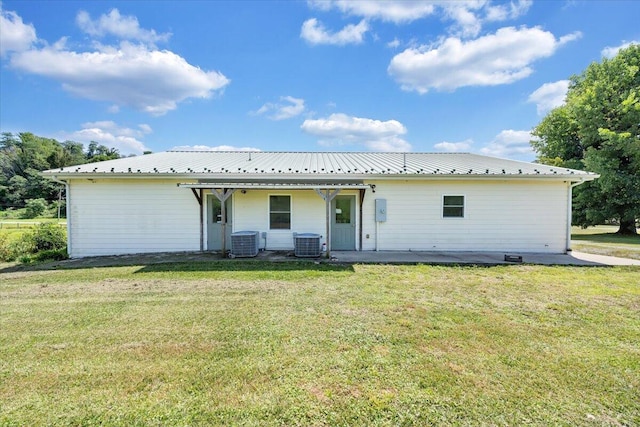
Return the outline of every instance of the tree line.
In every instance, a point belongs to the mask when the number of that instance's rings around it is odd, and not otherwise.
[[[59,200],[60,194],[64,186],[40,175],[40,171],[75,165],[120,158],[119,150],[101,145],[96,142],[91,142],[85,150],[82,143],[71,141],[60,142],[54,139],[37,136],[28,132],[15,134],[4,132],[0,140],[0,210],[50,204]]]

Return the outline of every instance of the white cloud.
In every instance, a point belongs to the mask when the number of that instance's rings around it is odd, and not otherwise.
[[[464,41],[455,37],[446,38],[434,47],[423,46],[408,49],[396,55],[391,61],[388,71],[404,90],[410,91],[415,90],[423,95],[431,89],[444,90],[452,90],[466,86],[489,86],[511,83],[529,76],[533,71],[531,64],[536,60],[550,56],[564,43],[579,37],[578,33],[557,40],[553,34],[537,27],[529,28],[504,27],[492,34],[469,41]]]
[[[305,110],[304,99],[295,98],[290,96],[280,97],[281,103],[266,103],[253,114],[265,115],[273,120],[282,120],[291,118],[299,115]]]
[[[473,144],[473,140],[469,139],[465,140],[460,142],[448,142],[444,141],[436,144],[434,146],[438,151],[451,152],[469,152]]]
[[[473,37],[478,35],[482,27],[482,22],[475,9],[480,5],[477,2],[474,8],[467,2],[459,2],[453,1],[444,8],[445,15],[456,23],[451,27],[452,32],[462,37]]]
[[[516,2],[512,1],[508,4],[493,5],[489,4],[486,9],[486,21],[502,21],[510,19],[515,19],[525,14],[532,4],[532,0],[520,0]]]
[[[640,41],[638,40],[632,40],[634,41],[624,42],[619,46],[611,47],[606,47],[601,51],[601,55],[604,57],[608,58],[612,58],[617,55],[617,54],[621,49],[625,49],[629,47],[629,46],[633,44],[640,45]]]
[[[309,1],[311,6],[321,10],[328,10],[335,8],[346,14],[364,17],[370,19],[378,19],[398,23],[410,22],[424,17],[434,13],[436,1],[417,1],[413,0],[409,1],[393,0],[359,0],[355,1],[343,0],[333,0],[333,1],[321,0]]]
[[[93,36],[114,36],[125,40],[116,45],[105,45],[91,39],[91,48],[73,50],[66,48],[67,36],[41,48],[33,47],[37,35],[33,26],[23,24],[21,17],[13,12],[2,11],[0,18],[0,31],[2,55],[11,51],[9,65],[14,69],[50,78],[59,82],[65,90],[81,98],[109,102],[108,112],[118,113],[121,107],[126,106],[155,115],[162,115],[176,108],[177,104],[190,98],[209,98],[229,84],[230,80],[218,71],[206,71],[188,63],[184,58],[168,50],[157,50],[152,42],[167,40],[171,34],[158,34],[153,30],[142,29],[134,16],[120,16],[116,8],[94,21],[86,12],[80,12],[77,17],[77,23],[84,31]]]
[[[112,35],[124,40],[133,40],[148,43],[154,43],[160,41],[166,41],[171,37],[171,33],[157,34],[155,30],[148,30],[140,28],[138,20],[135,16],[121,16],[118,9],[113,9],[107,14],[102,14],[98,20],[92,20],[88,12],[84,11],[80,11],[76,17],[76,22],[82,31],[92,36],[103,37],[107,35]]]
[[[396,38],[395,37],[393,41],[386,43],[387,47],[394,49],[398,48],[400,45],[400,41]]]
[[[79,52],[67,50],[60,45],[21,52],[12,55],[10,63],[12,67],[27,72],[51,78],[60,82],[64,89],[80,97],[93,100],[110,102],[120,106],[126,106],[155,115],[162,115],[176,108],[178,103],[189,98],[209,98],[214,92],[223,88],[230,82],[224,75],[216,71],[205,71],[188,63],[183,57],[166,50],[155,50],[139,45],[124,42],[118,47],[102,47],[101,51]]]
[[[401,137],[407,132],[406,127],[396,120],[383,121],[366,118],[354,117],[339,113],[335,113],[326,118],[305,120],[300,128],[305,132],[322,138],[320,142],[323,145],[333,145],[356,144],[364,145],[367,149],[377,151],[409,151],[412,146]]]
[[[81,129],[63,136],[67,139],[84,143],[85,145],[93,141],[111,148],[116,148],[122,155],[135,154],[141,154],[148,149],[140,139],[153,131],[148,124],[141,124],[136,128],[129,128],[120,126],[112,121],[97,121],[95,122],[88,122],[81,125]]]
[[[526,13],[532,4],[532,0],[522,0],[512,1],[508,4],[496,5],[487,0],[343,0],[312,0],[307,3],[318,10],[327,11],[336,9],[346,15],[361,17],[370,20],[378,20],[400,24],[408,23],[431,16],[437,16],[454,21],[449,32],[466,37],[478,36],[484,22],[493,22],[514,19]]]
[[[529,95],[528,102],[536,104],[538,114],[541,115],[555,108],[564,104],[569,85],[569,80],[560,80],[560,81],[544,84]]]
[[[352,24],[347,25],[340,31],[333,33],[329,32],[317,19],[311,18],[303,23],[300,36],[309,43],[314,44],[328,44],[335,45],[358,44],[363,42],[364,34],[370,29],[367,23],[364,19],[356,25]]]
[[[170,151],[246,151],[257,152],[262,150],[252,147],[238,147],[226,145],[215,146],[197,145],[192,146],[176,146],[170,149]]]
[[[530,144],[531,139],[533,138],[529,131],[507,130],[503,130],[488,144],[479,150],[482,154],[492,156],[504,158],[527,159],[532,159],[535,154]]]
[[[22,18],[14,12],[2,10],[2,4],[0,1],[0,56],[4,57],[8,52],[18,52],[28,50],[37,40],[35,28],[30,24],[24,24]]]

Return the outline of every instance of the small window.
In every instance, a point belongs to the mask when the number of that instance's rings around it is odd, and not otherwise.
[[[270,209],[269,213],[270,229],[275,230],[282,229],[287,230],[291,228],[291,197],[287,195],[279,195],[275,196],[273,194],[270,198]]]
[[[455,195],[444,195],[443,198],[443,217],[448,218],[464,218],[464,196]]]

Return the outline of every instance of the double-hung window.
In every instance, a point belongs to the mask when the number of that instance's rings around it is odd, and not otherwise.
[[[291,227],[291,196],[287,195],[271,195],[269,198],[269,226],[271,230],[289,230]]]
[[[464,218],[465,200],[465,196],[461,195],[443,195],[443,209],[442,214],[443,218]]]

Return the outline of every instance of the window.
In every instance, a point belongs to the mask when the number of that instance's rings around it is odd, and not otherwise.
[[[464,196],[458,195],[443,195],[443,218],[464,218]]]
[[[272,195],[270,198],[270,202],[269,219],[270,229],[275,230],[282,229],[287,230],[291,228],[291,197],[287,195]]]

